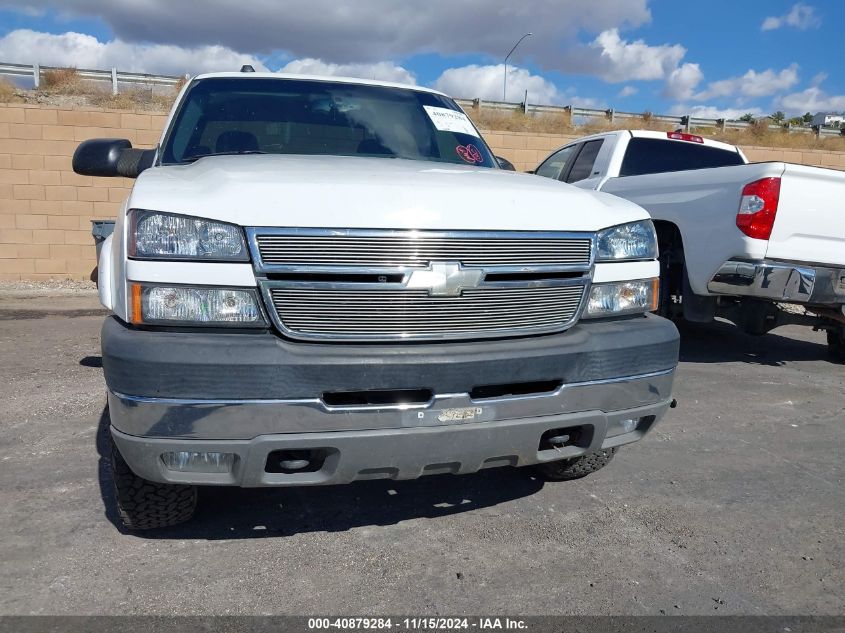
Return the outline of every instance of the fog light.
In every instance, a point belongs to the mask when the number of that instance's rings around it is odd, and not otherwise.
[[[255,290],[248,288],[196,287],[154,285],[134,283],[130,285],[130,319],[132,323],[142,325],[170,325],[232,327],[265,327],[266,323],[262,315]]]
[[[583,316],[587,318],[597,318],[642,313],[656,310],[659,296],[659,282],[657,278],[624,282],[602,283],[592,285],[588,304]]]
[[[613,437],[634,431],[638,425],[639,419],[624,419],[611,422],[608,426],[606,437]]]
[[[235,455],[231,453],[178,451],[165,453],[160,457],[168,470],[185,472],[208,473],[227,473],[232,471]]]

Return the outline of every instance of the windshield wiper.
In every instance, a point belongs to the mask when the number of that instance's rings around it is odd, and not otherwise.
[[[264,154],[268,154],[268,152],[257,150],[232,150],[234,151],[216,152],[206,154],[196,155],[185,158],[178,162],[183,163],[192,163],[202,158],[213,156],[245,155]]]

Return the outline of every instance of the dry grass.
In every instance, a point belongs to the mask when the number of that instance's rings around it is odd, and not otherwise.
[[[76,68],[61,68],[43,71],[39,90],[31,91],[22,91],[23,100],[41,103],[61,102],[64,97],[80,99],[81,105],[90,105],[96,107],[113,109],[165,111],[170,109],[176,96],[184,83],[177,84],[177,88],[164,91],[150,87],[136,87],[121,90],[117,95],[112,93],[110,84],[100,81],[82,79]],[[0,100],[2,100],[3,91],[0,91]]]
[[[811,149],[831,151],[845,151],[845,137],[818,137],[812,133],[795,133],[791,134],[786,131],[774,131],[766,129],[765,126],[755,126],[745,130],[702,130],[696,132],[708,132],[703,136],[736,145],[748,145],[766,147],[775,147],[789,149]]]
[[[80,76],[76,68],[69,67],[43,71],[41,75],[41,90],[51,93],[58,94],[74,95],[85,94],[91,88],[87,84]]]
[[[18,94],[18,90],[14,85],[6,79],[0,78],[0,103],[7,103],[22,102],[23,100]]]
[[[574,134],[576,130],[571,124],[568,116],[564,114],[553,114],[527,115],[518,111],[487,110],[468,110],[468,114],[478,128],[490,130],[511,131],[557,134]]]
[[[92,106],[113,109],[124,109],[128,110],[141,109],[158,110],[165,111],[170,109],[176,96],[177,92],[159,93],[150,88],[143,88],[137,87],[114,94],[110,90],[96,89],[88,93],[88,100]]]
[[[468,114],[479,128],[492,131],[507,131],[575,135],[581,136],[622,129],[642,129],[660,131],[672,131],[676,126],[653,120],[653,114],[644,112],[641,119],[628,119],[612,122],[606,119],[593,119],[581,125],[573,125],[565,114],[545,114],[534,116],[516,112],[468,109]],[[710,128],[698,128],[692,131],[704,137],[737,145],[802,149],[818,149],[830,151],[845,151],[845,137],[833,137],[821,138],[811,133],[789,133],[785,130],[781,131],[769,130],[767,122],[760,122],[745,129],[731,129],[721,130]]]

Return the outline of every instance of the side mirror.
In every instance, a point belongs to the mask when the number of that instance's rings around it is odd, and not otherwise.
[[[83,142],[79,145],[74,153],[72,163],[73,169],[77,174],[104,177],[110,177],[121,176],[135,178],[146,169],[151,166],[155,155],[155,150],[133,149],[131,143],[125,139],[92,139]]]
[[[496,161],[501,169],[511,171],[516,171],[514,166],[511,162],[504,158],[499,156],[495,156]]]

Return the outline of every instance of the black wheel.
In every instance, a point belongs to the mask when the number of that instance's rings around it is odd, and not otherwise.
[[[129,467],[112,441],[111,448],[111,463],[116,500],[121,521],[128,530],[145,530],[172,526],[192,519],[197,505],[197,490],[195,486],[171,484],[163,484],[149,481],[137,476]]]
[[[581,478],[599,470],[608,464],[612,459],[617,449],[612,448],[588,454],[572,459],[549,462],[536,465],[535,469],[543,478],[549,481],[563,481]]]
[[[840,362],[845,362],[845,327],[841,327],[836,330],[828,330],[827,334],[828,346],[828,351],[831,358]]]
[[[684,284],[686,277],[685,257],[682,238],[676,226],[663,223],[655,223],[658,239],[660,278],[657,315],[677,321],[683,316],[682,300],[685,294]]]

